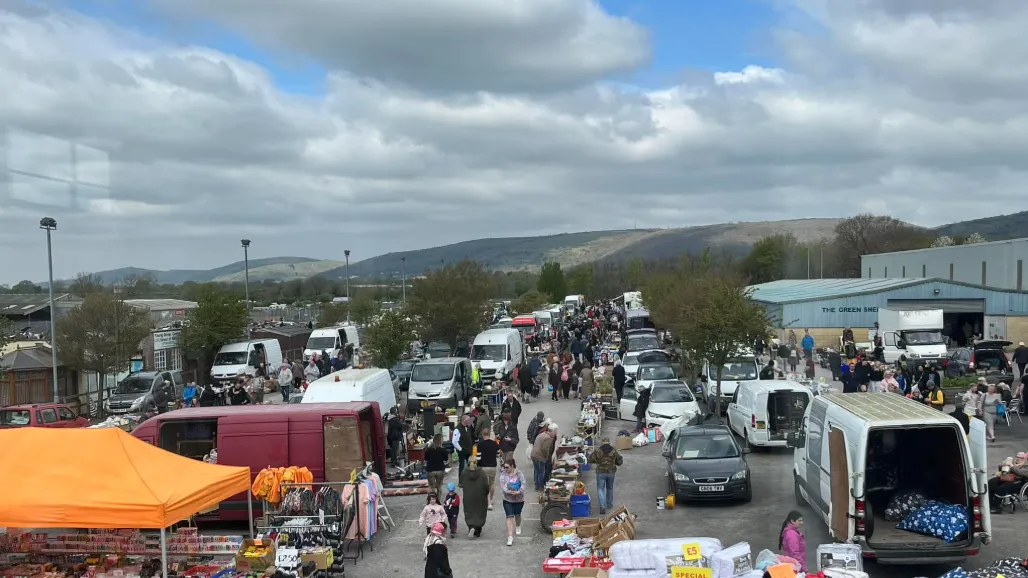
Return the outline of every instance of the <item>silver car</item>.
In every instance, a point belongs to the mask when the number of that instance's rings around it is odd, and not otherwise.
[[[640,365],[644,363],[671,363],[671,356],[662,350],[655,349],[636,352],[629,352],[625,354],[622,364],[628,377],[634,378],[638,371]]]

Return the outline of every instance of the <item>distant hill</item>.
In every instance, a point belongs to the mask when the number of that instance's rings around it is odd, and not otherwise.
[[[590,262],[619,262],[638,257],[648,259],[674,259],[685,253],[697,254],[708,247],[730,253],[744,253],[761,237],[789,231],[801,241],[808,242],[831,238],[840,219],[814,218],[795,220],[721,224],[665,229],[617,230],[584,232],[542,236],[478,239],[444,246],[387,254],[351,263],[349,267],[351,277],[398,277],[404,267],[408,276],[420,275],[445,263],[453,263],[466,258],[482,262],[488,269],[505,271],[536,270],[546,261],[558,261],[566,268]],[[320,275],[332,279],[342,279],[345,275],[343,262],[294,257],[253,259],[250,263],[250,281],[283,281]],[[949,224],[926,230],[932,235],[965,236],[975,231],[989,240],[1001,240],[1028,236],[1028,211]],[[187,282],[239,282],[244,278],[244,263],[241,261],[211,270],[182,270],[156,271],[131,267],[97,273],[107,283],[133,275],[151,274],[162,284],[181,284]]]

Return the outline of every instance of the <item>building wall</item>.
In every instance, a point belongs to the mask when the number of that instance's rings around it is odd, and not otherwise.
[[[776,327],[775,335],[781,339],[786,339],[789,329],[793,329],[796,334],[798,342],[803,338],[803,329],[809,329],[810,334],[814,339],[815,347],[838,347],[840,338],[845,327],[790,327],[786,328]],[[852,327],[856,343],[869,342],[869,329],[860,327]]]
[[[1028,238],[1008,241],[1004,241],[862,256],[862,278],[903,278],[934,277],[1004,289],[1021,290],[1028,289],[1028,279],[1025,279],[1024,262],[1028,253]],[[985,263],[985,282],[981,273]]]
[[[1024,342],[1028,343],[1028,315],[1021,315],[1019,316],[1008,316],[1006,319],[1006,329],[1007,339],[1013,342],[1015,346],[1020,342]]]

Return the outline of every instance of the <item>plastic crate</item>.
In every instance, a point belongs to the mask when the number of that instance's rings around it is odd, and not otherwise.
[[[582,494],[580,495],[571,495],[569,500],[570,504],[570,515],[573,517],[589,517],[591,501],[589,494]]]

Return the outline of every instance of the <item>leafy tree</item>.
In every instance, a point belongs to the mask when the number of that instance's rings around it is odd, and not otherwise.
[[[196,309],[190,311],[180,337],[181,348],[190,356],[199,361],[200,375],[207,375],[216,352],[225,344],[245,338],[249,317],[245,302],[232,292],[211,286],[198,297]]]
[[[562,301],[567,294],[567,287],[563,271],[559,262],[550,261],[543,264],[539,276],[537,283],[537,291],[550,295],[550,300],[558,302]]]
[[[983,243],[987,241],[983,236],[976,232],[972,232],[965,237],[963,241],[964,245],[971,244]]]
[[[66,365],[78,371],[90,371],[98,374],[100,383],[104,383],[105,377],[118,372],[127,366],[131,357],[138,351],[140,344],[152,331],[153,326],[149,313],[142,309],[130,306],[106,293],[96,293],[86,296],[80,307],[68,312],[57,325],[55,338],[59,359]]]
[[[596,295],[595,291],[596,287],[594,266],[591,264],[586,264],[578,267],[571,271],[568,277],[567,283],[571,294],[580,294],[589,297],[593,297]]]
[[[416,325],[406,311],[400,309],[385,312],[366,328],[362,343],[362,350],[369,355],[374,366],[389,368],[396,364],[409,349],[411,343],[414,339]]]
[[[932,248],[945,247],[952,246],[956,244],[954,239],[952,237],[943,235],[939,237],[932,241],[931,246]]]
[[[489,319],[489,297],[490,285],[487,274],[482,264],[474,261],[464,260],[429,272],[422,278],[416,279],[408,298],[410,315],[419,319],[421,335],[429,341],[442,341],[448,344],[451,350],[455,349],[460,338],[473,336],[487,326]]]
[[[646,262],[641,258],[636,257],[632,259],[627,263],[626,274],[627,282],[630,290],[636,290],[644,284],[646,272]]]
[[[105,291],[104,283],[101,277],[88,273],[79,273],[73,281],[68,285],[68,292],[78,296],[87,296]]]
[[[667,276],[652,284],[657,288],[657,292],[645,294],[651,315],[658,325],[671,328],[688,357],[695,360],[706,360],[717,373],[710,378],[715,381],[714,396],[719,399],[723,367],[727,361],[736,356],[741,349],[753,343],[757,337],[764,336],[770,332],[771,322],[763,306],[748,299],[745,282],[736,276],[714,272],[696,276],[680,274]],[[720,417],[720,403],[716,410]]]
[[[7,346],[13,339],[14,335],[13,325],[7,317],[0,316],[0,350]]]
[[[357,296],[349,304],[351,322],[363,327],[368,325],[381,310],[381,305],[365,293]]]
[[[346,321],[349,304],[342,302],[328,303],[322,307],[317,320],[318,325],[324,327],[338,324]]]
[[[550,296],[544,293],[537,291],[529,291],[518,298],[511,306],[512,311],[517,314],[528,314],[539,309],[544,305],[550,302]]]
[[[848,277],[861,277],[861,257],[865,255],[924,248],[930,246],[930,240],[924,230],[894,218],[869,214],[860,214],[842,221],[835,227],[834,258],[842,274]]]
[[[40,286],[28,280],[22,280],[10,288],[10,294],[39,294],[43,292],[43,287]]]
[[[147,273],[132,273],[124,277],[120,282],[116,284],[119,288],[123,299],[138,299],[154,297],[160,286],[153,274]]]
[[[759,284],[779,280],[785,278],[791,255],[797,244],[796,239],[790,234],[780,234],[762,238],[753,245],[749,253],[742,261],[740,265],[741,271],[751,284]]]

